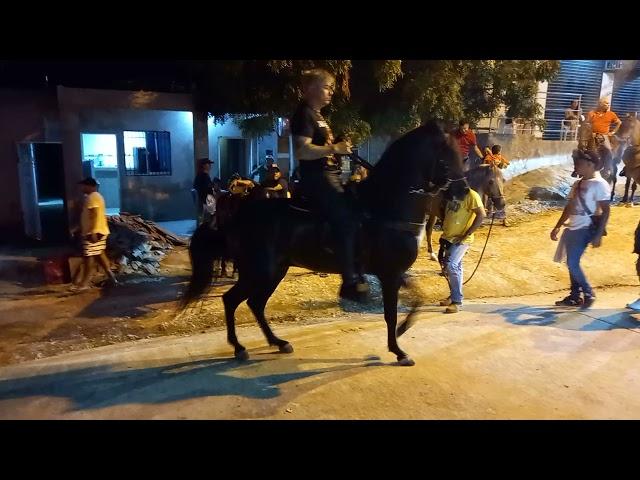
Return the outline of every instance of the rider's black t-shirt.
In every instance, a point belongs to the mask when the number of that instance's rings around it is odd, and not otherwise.
[[[319,111],[316,111],[303,101],[298,107],[291,119],[290,126],[292,135],[312,138],[312,145],[323,146],[333,144],[334,139],[333,134],[328,124]],[[338,170],[337,162],[333,156],[329,157],[323,157],[316,160],[302,160],[299,162],[300,168],[300,173],[303,178],[306,172],[315,172],[325,170]]]

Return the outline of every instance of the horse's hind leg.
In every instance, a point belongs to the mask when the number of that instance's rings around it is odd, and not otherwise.
[[[629,199],[629,192],[631,184],[632,179],[629,177],[627,177],[626,180],[625,185],[625,189],[624,194],[622,199],[622,203],[627,203]]]
[[[273,293],[286,274],[288,267],[279,270],[276,275],[270,276],[264,276],[264,278],[253,278],[251,282],[256,287],[252,287],[247,304],[255,316],[258,323],[269,344],[278,347],[280,352],[285,353],[293,353],[293,348],[289,342],[276,336],[271,329],[265,316],[265,308],[266,304]]]
[[[237,308],[242,302],[248,298],[248,289],[246,284],[240,281],[223,295],[223,300],[225,312],[225,318],[227,330],[227,340],[234,348],[235,357],[240,360],[247,360],[249,357],[245,347],[241,345],[236,336],[235,323],[235,312]]]
[[[635,193],[637,188],[637,184],[634,179],[631,189],[630,203],[633,204],[634,198]]]

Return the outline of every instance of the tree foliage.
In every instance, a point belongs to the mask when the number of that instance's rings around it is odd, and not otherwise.
[[[324,111],[335,132],[349,134],[354,142],[358,143],[375,134],[397,136],[431,118],[451,123],[465,116],[473,124],[483,117],[492,115],[504,104],[508,116],[536,120],[540,114],[540,106],[535,102],[538,82],[549,80],[559,69],[559,61],[536,60],[372,60],[362,61],[340,60],[253,60],[244,61],[196,62],[195,69],[199,107],[208,110],[218,121],[231,111],[235,122],[249,135],[261,135],[273,128],[276,116],[290,116],[301,96],[299,85],[300,73],[309,68],[324,68],[336,76],[337,83],[333,103]]]

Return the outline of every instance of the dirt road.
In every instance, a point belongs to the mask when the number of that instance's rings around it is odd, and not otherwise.
[[[636,288],[601,289],[597,307],[587,312],[549,307],[555,295],[540,295],[510,299],[486,299],[470,303],[458,315],[443,315],[440,308],[425,306],[415,326],[400,341],[417,362],[415,367],[394,366],[394,356],[386,352],[384,324],[380,315],[354,315],[347,320],[325,321],[310,325],[278,326],[277,332],[292,343],[296,352],[288,355],[273,353],[255,325],[239,328],[239,335],[252,356],[246,364],[233,360],[223,332],[159,338],[113,345],[0,368],[0,419],[52,418],[57,419],[539,419],[639,418],[640,414],[640,316],[620,309],[621,300],[635,296]]]

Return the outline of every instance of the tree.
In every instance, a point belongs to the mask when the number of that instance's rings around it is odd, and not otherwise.
[[[559,69],[559,61],[499,60],[386,60],[364,61],[336,60],[279,60],[255,61],[199,62],[194,66],[199,104],[218,120],[226,119],[229,112],[233,112],[232,117],[248,135],[261,135],[272,129],[276,116],[289,116],[301,96],[298,83],[301,72],[314,67],[325,68],[336,76],[337,87],[333,102],[326,112],[335,132],[349,134],[353,142],[358,143],[373,135],[398,135],[417,126],[428,119],[438,119],[447,122],[452,122],[462,117],[468,118],[472,124],[481,118],[495,113],[501,105],[505,105],[508,116],[536,119],[541,112],[535,98],[538,82],[550,79]]]

